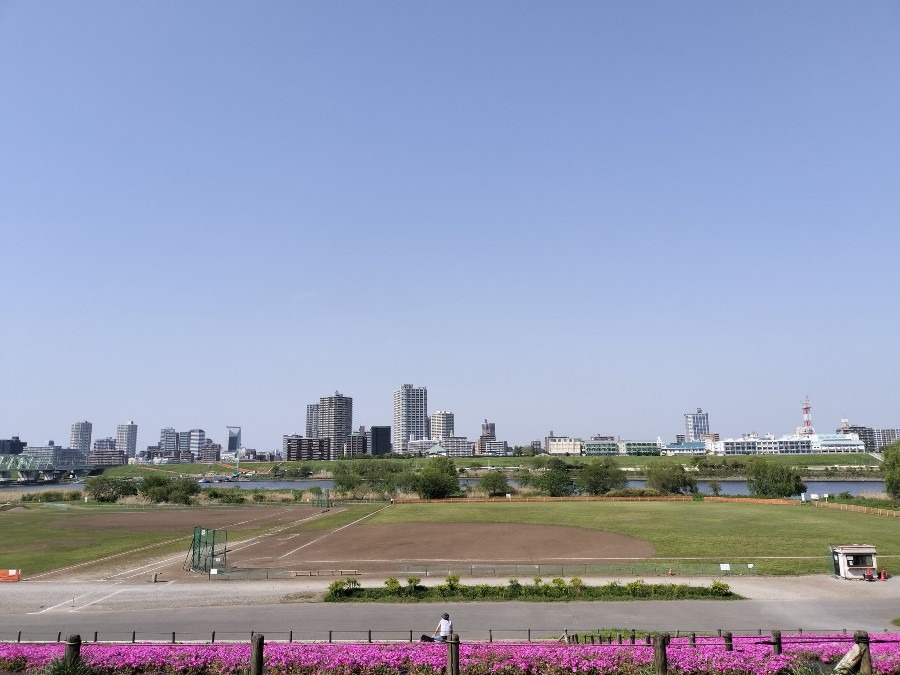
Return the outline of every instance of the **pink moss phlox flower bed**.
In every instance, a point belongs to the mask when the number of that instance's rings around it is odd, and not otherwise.
[[[644,645],[570,645],[555,643],[464,643],[460,645],[460,670],[463,675],[525,675],[577,673],[581,675],[636,675],[653,671],[653,647]],[[783,654],[774,657],[768,636],[735,636],[733,652],[725,652],[723,638],[699,636],[694,647],[687,638],[673,638],[667,649],[669,671],[677,675],[778,675],[800,671],[812,659],[834,664],[853,646],[853,635],[783,635]],[[269,642],[264,648],[267,675],[437,675],[446,667],[447,647],[439,643],[339,644]],[[111,645],[84,643],[81,650],[82,660],[100,675],[228,675],[249,671],[250,644],[135,644]],[[34,673],[64,654],[64,644],[11,644],[0,644],[0,670]],[[900,674],[900,633],[880,634],[870,635],[874,673],[878,675]]]

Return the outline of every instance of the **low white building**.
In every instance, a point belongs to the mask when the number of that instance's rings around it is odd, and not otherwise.
[[[581,439],[566,437],[547,437],[546,442],[546,449],[549,454],[554,455],[561,455],[578,456],[582,455],[584,443]]]

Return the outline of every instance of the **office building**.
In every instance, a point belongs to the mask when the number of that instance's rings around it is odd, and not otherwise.
[[[227,426],[227,453],[236,457],[241,447],[241,427],[237,426]]]
[[[195,459],[202,457],[202,450],[206,443],[205,431],[202,429],[192,429],[188,432],[189,436],[189,448],[178,448],[182,463],[188,456]]]
[[[341,457],[348,438],[352,431],[352,398],[343,395],[336,391],[334,395],[320,398],[318,409],[319,410],[318,437],[330,440],[330,450],[333,458]]]
[[[708,414],[703,412],[701,408],[697,408],[695,413],[689,413],[684,415],[685,425],[685,442],[698,442],[702,440],[702,436],[709,433],[709,427]]]
[[[437,439],[442,439],[454,436],[454,413],[445,411],[436,411],[430,415],[430,438]]]
[[[306,438],[319,438],[319,403],[313,403],[306,406]]]
[[[427,387],[415,387],[411,384],[403,384],[400,389],[394,392],[393,399],[392,452],[403,453],[408,451],[409,440],[419,440],[428,438]]]
[[[87,421],[72,423],[69,447],[86,457],[91,449],[92,424]]]
[[[136,453],[137,435],[137,425],[131,420],[128,424],[117,424],[116,446],[119,451],[121,451],[126,460],[134,458]]]
[[[387,454],[391,452],[391,426],[373,426],[368,429],[368,441],[367,445],[369,453],[373,457]]]
[[[174,456],[178,449],[178,435],[174,428],[167,427],[160,430],[160,438],[158,446],[160,452],[165,456]]]
[[[10,439],[0,439],[0,455],[9,455],[20,454],[27,447],[27,443],[21,441],[18,436],[14,436]]]

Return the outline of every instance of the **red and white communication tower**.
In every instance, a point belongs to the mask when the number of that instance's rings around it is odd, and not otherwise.
[[[808,394],[802,404],[803,418],[803,425],[800,431],[800,435],[811,435],[816,434],[812,424],[811,415],[811,406]]]

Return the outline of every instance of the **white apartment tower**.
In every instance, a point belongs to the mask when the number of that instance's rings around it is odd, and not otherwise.
[[[430,438],[435,439],[446,439],[454,436],[454,413],[445,411],[436,411],[430,415]]]
[[[342,457],[345,445],[352,432],[352,397],[346,397],[336,391],[334,396],[321,397],[318,406],[318,438],[331,438],[331,458],[334,459]]]
[[[81,453],[86,457],[91,450],[92,423],[85,421],[72,423],[70,437],[69,448],[77,451]]]
[[[403,384],[400,389],[394,392],[393,403],[392,451],[404,453],[408,451],[408,444],[410,440],[420,440],[428,437],[427,392],[427,387],[415,387],[411,384]]]
[[[137,442],[137,425],[132,421],[128,422],[130,423],[117,425],[116,448],[123,453],[124,460],[135,458]]]
[[[709,427],[708,414],[703,412],[701,408],[696,408],[697,412],[685,414],[685,441],[690,442],[698,442],[702,440],[704,435],[709,434]]]

